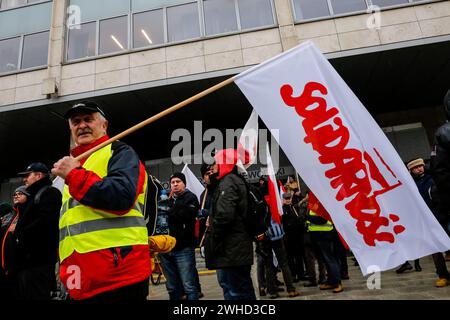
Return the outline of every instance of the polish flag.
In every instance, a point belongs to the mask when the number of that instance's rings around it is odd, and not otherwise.
[[[267,165],[268,187],[269,194],[265,198],[267,203],[268,203],[271,214],[272,220],[277,223],[281,225],[281,221],[280,217],[283,213],[282,208],[282,204],[279,190],[278,188],[272,161],[271,156],[269,150],[269,146],[268,143],[266,147]]]
[[[256,162],[257,155],[258,135],[258,114],[253,110],[251,114],[249,119],[244,127],[238,142],[238,146],[237,150],[240,163],[246,169],[250,166]]]
[[[280,199],[283,199],[283,195],[287,192],[286,191],[280,179],[278,179],[279,188],[280,192]]]

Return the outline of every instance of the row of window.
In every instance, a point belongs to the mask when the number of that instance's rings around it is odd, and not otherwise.
[[[96,56],[161,45],[222,34],[275,25],[275,14],[273,0],[101,0],[71,0],[70,5],[78,8],[81,15],[67,30],[66,62]],[[0,12],[0,73],[7,73],[23,69],[46,66],[47,62],[52,1],[38,0],[0,0],[0,9],[38,2],[44,3]],[[292,0],[296,21],[301,21],[364,11],[372,5],[388,7],[416,2],[427,2],[427,0]],[[68,22],[71,18],[69,12]]]
[[[47,64],[49,37],[49,31],[47,31],[38,33],[6,39],[0,41],[0,73],[16,71],[20,69],[25,69],[37,67],[46,66]]]
[[[42,1],[43,0],[0,0],[0,10],[13,8]]]
[[[292,0],[295,14],[295,20],[299,21],[320,18],[356,12],[363,12],[368,10],[372,6],[377,6],[381,8],[403,5],[416,2],[422,2],[425,0]]]
[[[141,12],[133,12],[133,8],[128,14],[117,17],[92,21],[68,27],[67,60],[73,60],[123,51],[188,40],[205,36],[209,36],[274,25],[275,20],[272,0],[202,0],[194,1],[177,1],[185,3],[170,6],[166,6]]]

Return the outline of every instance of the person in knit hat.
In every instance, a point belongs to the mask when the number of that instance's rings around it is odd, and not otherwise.
[[[197,281],[197,273],[195,257],[195,248],[196,244],[195,231],[196,216],[199,208],[199,203],[195,194],[186,189],[186,179],[184,174],[180,172],[176,172],[170,177],[171,195],[169,201],[168,222],[170,235],[176,238],[176,244],[171,252],[159,254],[162,268],[167,279],[166,287],[169,294],[170,300],[181,300],[185,294],[187,300],[198,300],[199,296]]]

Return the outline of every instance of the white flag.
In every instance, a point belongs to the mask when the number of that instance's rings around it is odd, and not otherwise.
[[[200,197],[205,188],[202,184],[190,169],[189,169],[187,164],[186,164],[181,172],[185,175],[186,179],[186,188],[188,189],[196,195],[199,201],[200,201]]]
[[[317,196],[330,214],[337,228],[354,253],[364,275],[378,267],[381,271],[393,268],[408,260],[412,260],[437,252],[443,252],[450,248],[450,240],[421,197],[414,182],[397,153],[375,121],[327,60],[311,42],[307,42],[238,75],[236,82],[269,129],[279,129],[278,142],[297,171],[302,173],[303,180]]]
[[[65,180],[58,176],[52,181],[52,186],[56,188],[62,193],[63,193],[65,182]]]
[[[257,155],[258,135],[258,114],[253,110],[251,114],[249,119],[244,127],[238,142],[238,156],[239,160],[246,170],[250,166],[256,162]]]

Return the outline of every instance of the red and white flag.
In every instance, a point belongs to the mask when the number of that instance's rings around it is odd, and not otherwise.
[[[237,147],[238,154],[238,158],[240,162],[246,170],[250,165],[255,164],[257,157],[258,135],[258,114],[253,110],[251,114],[249,119],[244,127],[238,142],[238,149]]]
[[[377,270],[383,271],[393,268],[408,260],[413,260],[437,252],[443,252],[450,249],[450,240],[421,197],[414,182],[399,156],[380,128],[355,95],[327,60],[311,42],[306,42],[238,75],[235,81],[269,129],[279,129],[278,142],[297,171],[302,173],[303,180],[317,196],[331,216],[335,225],[354,253],[364,275]]]
[[[268,187],[269,192],[267,197],[266,195],[266,202],[268,203],[272,218],[273,221],[281,225],[281,221],[280,217],[283,213],[281,200],[276,178],[276,173],[274,170],[272,161],[271,156],[269,150],[269,146],[267,143],[266,149],[267,165]]]
[[[278,180],[279,187],[280,199],[283,199],[283,195],[287,192],[286,191],[281,181],[281,180],[278,179],[277,182]]]

